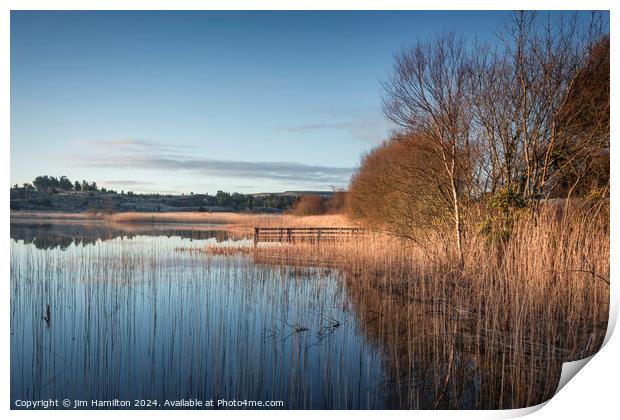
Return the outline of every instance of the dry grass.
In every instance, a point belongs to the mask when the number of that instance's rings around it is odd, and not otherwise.
[[[374,235],[370,241],[329,244],[301,244],[245,250],[259,263],[305,266],[336,267],[343,273],[347,290],[368,337],[383,347],[389,362],[387,368],[393,378],[392,406],[414,408],[516,408],[538,404],[550,398],[557,387],[562,363],[590,356],[601,347],[606,331],[609,306],[609,234],[608,215],[593,217],[588,213],[571,212],[560,218],[554,211],[543,211],[540,215],[525,217],[517,223],[511,238],[501,243],[491,243],[484,235],[473,235],[468,240],[464,266],[460,267],[450,255],[433,252],[384,235]]]
[[[53,219],[58,220],[104,220],[109,222],[126,223],[180,223],[203,224],[233,225],[251,227],[257,226],[262,227],[284,226],[291,227],[310,227],[314,226],[329,227],[347,227],[355,225],[345,215],[337,214],[313,216],[299,216],[283,214],[262,214],[215,212],[127,212],[108,214],[86,212],[81,213],[45,212],[11,211],[11,220]]]
[[[91,212],[76,213],[58,212],[48,212],[26,211],[11,211],[10,215],[12,223],[15,220],[29,220],[33,219],[42,220],[73,220],[77,221],[94,220],[99,220],[103,217],[100,215],[95,215]]]
[[[559,217],[556,211],[544,208],[540,214],[528,215],[517,222],[510,239],[492,243],[484,235],[473,233],[467,238],[464,265],[460,266],[450,253],[444,237],[437,237],[432,248],[425,248],[380,234],[372,235],[369,240],[314,244],[304,243],[283,246],[211,247],[201,251],[206,257],[245,254],[260,264],[337,268],[342,274],[345,289],[365,335],[383,350],[391,382],[385,386],[390,390],[390,407],[413,408],[516,408],[539,404],[552,396],[558,383],[562,363],[591,355],[599,349],[605,336],[609,309],[609,209],[595,215],[581,210],[568,211]],[[119,223],[141,222],[208,223],[225,225],[234,229],[245,229],[251,226],[340,226],[351,224],[340,216],[299,217],[286,215],[254,215],[223,213],[124,213],[111,216],[110,220]]]
[[[182,248],[180,247],[175,249],[175,251],[180,252],[185,252],[191,254],[200,254],[222,256],[246,255],[250,255],[254,253],[254,248],[247,246],[209,246],[204,248]]]
[[[184,212],[148,213],[144,212],[124,212],[106,216],[106,220],[117,222],[150,223],[201,223],[214,224],[267,227],[278,226],[296,227],[315,226],[323,226],[327,227],[342,226],[352,226],[352,223],[343,215],[302,216],[286,215],[231,213]]]

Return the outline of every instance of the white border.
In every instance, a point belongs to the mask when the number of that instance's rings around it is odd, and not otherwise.
[[[4,222],[2,226],[2,271],[5,275],[2,291],[4,308],[0,313],[0,320],[3,326],[3,344],[0,351],[2,356],[4,377],[0,384],[4,409],[9,411],[10,381],[9,370],[10,362],[9,339],[9,239],[10,133],[10,10],[147,10],[151,9],[206,10],[278,10],[332,10],[355,9],[378,10],[505,10],[520,9],[559,10],[611,10],[610,31],[615,34],[618,23],[616,2],[604,0],[578,1],[574,0],[534,0],[512,1],[470,0],[466,1],[440,0],[418,2],[398,0],[372,1],[368,0],[348,1],[329,0],[303,1],[266,0],[260,1],[234,0],[215,2],[192,0],[94,0],[90,1],[66,0],[3,0],[0,4],[0,77],[2,89],[2,100],[0,107],[0,124],[3,162],[0,169],[4,183],[2,194],[6,197],[1,210]],[[610,418],[617,414],[617,384],[620,372],[618,358],[620,345],[617,338],[608,342],[602,350],[584,370],[578,380],[571,381],[561,392],[549,401],[546,408],[535,413],[533,418],[569,418],[582,419],[586,416],[596,418]],[[546,404],[536,407],[518,410],[494,411],[391,411],[387,412],[367,411],[330,412],[324,414],[341,416],[345,418],[373,418],[385,414],[401,418],[502,418],[519,416],[534,412]],[[615,325],[618,312],[618,272],[616,252],[618,241],[618,221],[612,217],[611,247],[611,292],[610,327],[606,339],[607,343]],[[46,416],[53,418],[82,418],[86,413],[89,417],[108,418],[113,413],[93,410],[87,413],[76,411],[43,411],[33,412],[11,411],[10,415],[22,418]],[[287,418],[293,415],[302,419],[323,414],[313,411],[251,411],[240,414],[261,419]],[[619,110],[617,97],[618,63],[614,40],[612,35],[612,99],[611,110]],[[206,416],[220,418],[241,413],[237,412],[209,411],[184,411],[182,415],[194,418]],[[612,147],[611,168],[612,186],[618,183],[618,147]],[[144,414],[152,418],[168,418],[172,413],[163,411],[151,411]],[[618,197],[612,187],[611,207],[613,216],[618,208]],[[131,418],[137,414],[133,411],[113,412],[114,417]],[[618,125],[618,113],[612,113],[612,134]],[[174,416],[182,414],[175,411]]]

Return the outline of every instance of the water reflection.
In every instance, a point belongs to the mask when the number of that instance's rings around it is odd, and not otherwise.
[[[467,284],[444,281],[440,277],[395,264],[387,271],[382,261],[351,258],[346,266],[321,255],[314,246],[277,251],[267,248],[241,253],[186,252],[219,243],[232,249],[250,246],[251,242],[234,242],[228,233],[210,226],[182,225],[114,225],[70,223],[12,224],[11,230],[11,399],[33,400],[46,399],[174,399],[282,400],[285,408],[498,409],[538,405],[554,395],[563,362],[591,355],[594,332],[603,338],[605,329],[583,331],[574,342],[546,344],[545,337],[531,336],[497,325],[499,312],[486,303],[484,295],[467,292]]]
[[[156,399],[160,402],[185,398],[240,400],[282,400],[285,408],[382,408],[386,405],[381,348],[366,341],[356,314],[336,272],[326,269],[275,267],[255,264],[245,256],[213,256],[175,251],[184,246],[200,247],[213,240],[212,230],[161,230],[131,234],[101,226],[64,225],[11,227],[11,403],[14,409],[16,400],[71,399]]]
[[[12,239],[20,240],[27,244],[32,244],[39,249],[59,248],[65,250],[71,245],[85,245],[94,244],[98,241],[105,241],[117,238],[131,239],[139,235],[167,237],[178,237],[193,240],[201,240],[214,238],[218,243],[230,239],[230,233],[226,230],[214,226],[191,224],[115,223],[109,223],[98,221],[61,222],[48,222],[42,221],[36,222],[24,220],[26,221],[12,221],[10,225],[10,235]]]

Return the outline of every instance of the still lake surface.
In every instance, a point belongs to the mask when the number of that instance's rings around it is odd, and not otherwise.
[[[163,401],[184,399],[267,400],[284,401],[284,408],[384,408],[388,404],[382,349],[367,340],[337,271],[322,268],[299,268],[256,264],[248,256],[216,256],[180,251],[181,248],[203,248],[210,244],[239,244],[227,238],[226,232],[209,227],[173,226],[137,226],[130,234],[100,224],[11,224],[11,318],[11,404],[14,409],[16,400],[73,399],[126,400],[143,399]]]

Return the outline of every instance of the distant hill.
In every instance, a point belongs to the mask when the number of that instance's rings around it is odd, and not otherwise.
[[[300,197],[303,196],[314,195],[319,196],[323,198],[329,198],[333,195],[333,191],[322,191],[300,190],[294,190],[292,191],[288,191],[272,193],[273,192],[263,193],[255,193],[251,196],[258,197],[263,197],[275,195],[276,196]]]
[[[218,191],[216,195],[202,194],[139,194],[131,192],[117,192],[112,190],[98,189],[95,183],[84,183],[84,189],[87,185],[89,190],[64,190],[59,187],[40,186],[36,188],[29,183],[22,187],[14,186],[10,192],[10,204],[12,210],[32,211],[91,212],[112,212],[135,211],[155,212],[178,211],[196,211],[217,212],[221,211],[238,212],[274,213],[288,210],[302,196],[315,195],[327,200],[333,196],[333,191],[311,191],[301,190],[272,193],[241,194]]]
[[[281,192],[247,194],[219,191],[215,194],[200,193],[178,194],[160,194],[156,193],[142,194],[129,191],[117,191],[100,187],[93,181],[73,181],[64,175],[60,176],[39,175],[31,183],[15,184],[10,190],[10,210],[32,211],[89,212],[115,212],[134,211],[157,212],[180,211],[195,211],[218,212],[224,211],[239,212],[271,213],[285,211],[297,204],[302,197],[313,196],[321,197],[326,202],[335,196],[334,191],[292,190]]]

